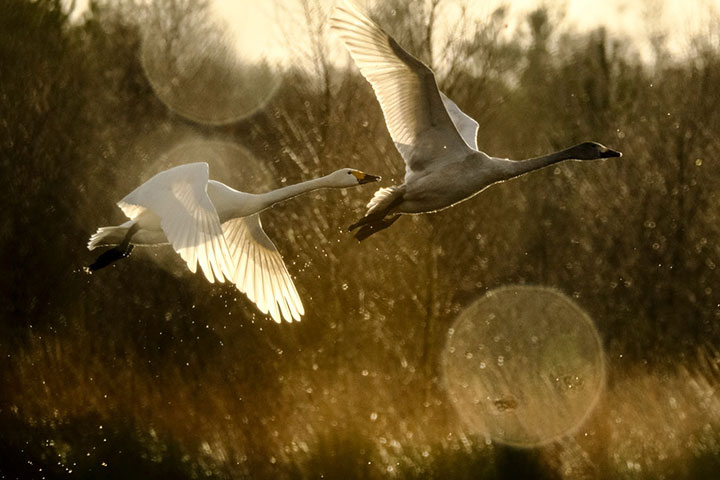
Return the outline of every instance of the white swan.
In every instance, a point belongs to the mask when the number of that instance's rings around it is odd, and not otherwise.
[[[193,163],[175,167],[157,174],[122,199],[118,205],[130,220],[118,226],[103,227],[90,237],[88,245],[89,250],[102,246],[116,246],[100,255],[93,264],[85,269],[90,273],[129,255],[134,245],[150,246],[170,243],[187,264],[188,268],[195,274],[198,263],[209,282],[230,280],[265,314],[269,313],[276,322],[299,320],[304,313],[303,305],[281,257],[275,246],[262,229],[259,213],[279,202],[310,191],[322,188],[345,188],[376,181],[381,178],[352,169],[344,168],[322,177],[261,194],[254,194],[237,191],[217,181],[210,180],[208,163]]]
[[[454,102],[440,92],[431,69],[400,47],[396,41],[347,0],[335,7],[329,21],[331,28],[338,33],[364,77],[369,81],[381,106],[389,132],[406,165],[405,183],[378,190],[368,204],[367,214],[360,221],[350,226],[350,231],[360,227],[355,236],[359,241],[391,225],[403,214],[415,214],[432,212],[444,209],[473,196],[492,184],[506,180],[560,161],[569,159],[586,160],[621,156],[621,154],[595,142],[588,142],[545,156],[519,161],[491,157],[478,150],[477,139],[478,123],[463,113]]]

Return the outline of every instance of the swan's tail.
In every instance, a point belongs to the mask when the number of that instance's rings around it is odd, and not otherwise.
[[[378,189],[367,205],[366,217],[383,211],[383,216],[387,215],[390,210],[403,200],[404,191],[402,186],[393,186]]]
[[[128,224],[122,224],[124,225],[103,227],[99,228],[96,233],[91,236],[86,247],[90,250],[100,247],[119,245],[125,237],[130,227]]]
[[[368,210],[365,216],[353,225],[349,226],[348,231],[359,229],[354,236],[358,241],[362,241],[371,235],[391,226],[401,216],[396,214],[391,213],[392,209],[402,202],[404,191],[400,185],[387,188],[382,188],[378,190],[368,204]]]

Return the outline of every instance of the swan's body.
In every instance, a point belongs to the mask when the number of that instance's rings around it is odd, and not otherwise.
[[[366,216],[349,229],[360,228],[355,236],[359,241],[389,226],[402,215],[434,212],[446,208],[471,197],[493,184],[563,160],[572,159],[583,160],[622,156],[618,153],[592,141],[553,154],[522,161],[491,157],[478,149],[477,142],[478,123],[460,110],[455,103],[439,91],[432,70],[407,52],[391,37],[349,2],[345,1],[335,9],[330,19],[331,28],[338,32],[359,69],[372,86],[383,112],[388,130],[406,165],[406,172],[403,184],[380,189],[369,202]]]
[[[231,280],[264,313],[269,313],[277,323],[283,318],[288,321],[299,320],[304,313],[304,308],[290,276],[278,251],[262,229],[259,213],[277,203],[303,193],[322,188],[345,188],[380,179],[353,169],[341,169],[329,175],[261,194],[242,193],[210,178],[208,163],[193,163],[172,168],[159,173],[117,203],[130,220],[118,226],[100,228],[90,239],[87,247],[91,250],[100,246],[117,246],[99,257],[89,270],[96,270],[128,255],[133,245],[146,246],[170,244],[185,261],[192,272],[196,272],[198,263],[208,282]]]

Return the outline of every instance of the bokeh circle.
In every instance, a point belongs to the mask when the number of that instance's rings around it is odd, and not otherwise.
[[[596,405],[605,383],[605,368],[603,347],[597,330],[589,316],[572,300],[560,292],[549,288],[530,286],[511,286],[490,291],[463,311],[450,329],[442,358],[443,380],[447,393],[461,420],[470,432],[488,437],[494,441],[520,447],[533,447],[547,443],[572,432],[578,428]]]
[[[141,62],[145,73],[156,95],[168,108],[182,116],[199,123],[211,125],[223,125],[246,118],[264,107],[276,92],[281,82],[281,77],[278,66],[258,56],[258,52],[262,52],[271,38],[254,38],[251,45],[249,41],[239,44],[238,37],[223,18],[219,17],[207,1],[194,1],[160,0],[153,3],[144,26],[141,50]],[[258,8],[248,3],[247,9]]]
[[[278,187],[278,182],[266,161],[257,157],[241,144],[220,139],[194,137],[187,137],[178,142],[159,156],[145,168],[145,177],[149,178],[156,173],[183,164],[198,162],[204,162],[209,163],[210,179],[220,181],[238,190],[253,193],[261,193]]]

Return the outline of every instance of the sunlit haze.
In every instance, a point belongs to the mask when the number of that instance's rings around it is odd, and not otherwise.
[[[651,39],[664,38],[671,52],[679,56],[686,55],[692,35],[703,34],[718,35],[719,28],[713,22],[714,14],[720,13],[720,0],[609,0],[605,1],[585,0],[515,0],[511,2],[494,0],[453,0],[443,5],[444,10],[438,23],[440,31],[450,35],[461,5],[468,5],[471,13],[479,19],[489,16],[497,7],[505,6],[509,12],[508,33],[523,27],[524,15],[537,8],[547,6],[565,14],[557,19],[561,28],[582,32],[602,26],[612,33],[623,39],[627,38],[633,41],[641,55],[645,56],[649,54]],[[212,0],[219,17],[236,37],[238,51],[246,59],[264,59],[284,63],[302,61],[298,60],[297,51],[303,49],[307,40],[307,23],[299,0],[252,1],[248,0]],[[74,18],[80,18],[86,14],[87,0],[81,0],[75,3]],[[318,7],[327,12],[334,4],[333,0],[320,0],[308,3],[314,8]],[[358,5],[372,7],[375,1],[359,0]]]

